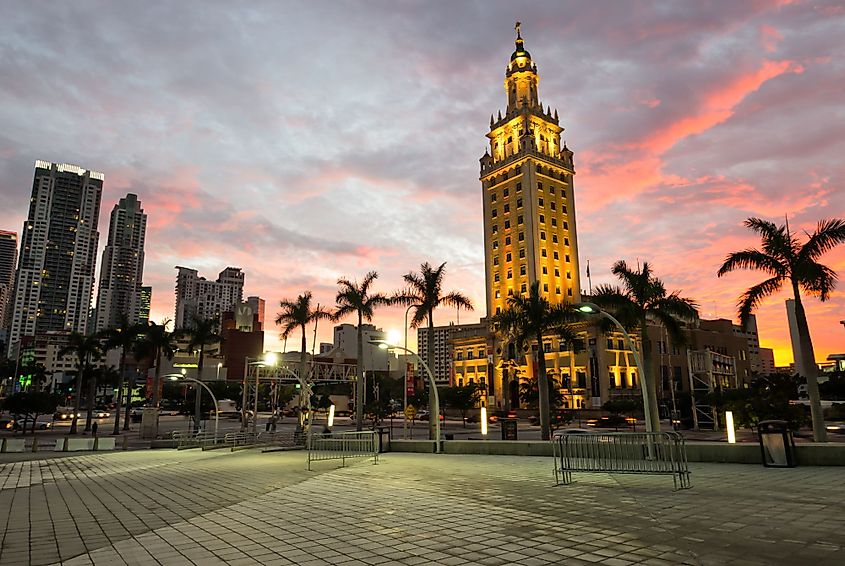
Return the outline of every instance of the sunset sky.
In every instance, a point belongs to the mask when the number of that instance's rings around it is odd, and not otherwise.
[[[337,277],[361,278],[370,269],[379,271],[378,290],[398,290],[403,274],[425,262],[447,262],[446,289],[466,292],[477,304],[476,313],[460,312],[461,321],[476,320],[485,312],[479,157],[484,153],[490,115],[505,107],[504,70],[514,46],[514,22],[520,19],[525,43],[540,71],[540,101],[558,109],[566,143],[575,153],[575,184],[582,279],[589,258],[593,285],[615,282],[609,270],[616,259],[649,260],[669,288],[699,301],[703,317],[734,317],[738,295],[765,276],[758,273],[714,275],[726,254],[759,243],[741,224],[749,215],[789,223],[796,230],[812,230],[820,218],[845,217],[845,11],[841,1],[698,1],[254,2],[53,2],[0,0],[0,228],[20,232],[27,211],[35,159],[72,163],[105,173],[100,229],[103,248],[111,206],[129,191],[138,194],[148,215],[145,284],[154,286],[153,319],[174,318],[175,265],[193,267],[209,279],[229,265],[246,271],[245,294],[266,298],[268,319],[276,316],[278,301],[310,289],[321,304],[334,304]],[[818,360],[845,349],[845,284],[826,302],[805,300]],[[762,346],[775,348],[779,366],[792,361],[782,293],[758,310]],[[403,308],[378,311],[377,325],[401,331]],[[845,277],[845,247],[825,256],[822,261]],[[264,347],[270,351],[282,348],[271,323]],[[454,309],[435,313],[436,325],[455,320]],[[330,341],[330,325],[322,326],[318,340]]]

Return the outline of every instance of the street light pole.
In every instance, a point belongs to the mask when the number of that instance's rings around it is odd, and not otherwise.
[[[440,454],[440,406],[439,395],[434,377],[429,367],[423,359],[416,353],[406,348],[390,344],[386,341],[382,340],[371,340],[370,343],[375,344],[384,349],[399,349],[413,356],[422,366],[426,372],[434,402],[434,415],[429,414],[429,418],[435,418],[435,452]]]
[[[211,389],[203,382],[197,379],[180,374],[167,374],[165,377],[173,381],[178,381],[180,380],[193,382],[198,384],[208,391],[213,400],[215,409],[214,439],[216,444],[218,436],[219,420],[219,406],[216,397]]]
[[[404,414],[408,405],[408,377],[407,362],[405,362],[404,367],[403,400],[403,438],[407,440],[407,429],[408,419]],[[410,309],[415,307],[417,305],[409,305],[405,311],[404,318],[404,348],[407,349],[408,343],[408,316]]]
[[[645,423],[647,432],[661,432],[655,429],[651,418],[652,408],[649,401],[649,384],[645,374],[639,352],[629,334],[617,319],[593,303],[582,303],[575,306],[575,309],[584,314],[591,315],[599,315],[611,321],[623,335],[634,356],[635,361],[640,379],[643,399],[644,415]]]

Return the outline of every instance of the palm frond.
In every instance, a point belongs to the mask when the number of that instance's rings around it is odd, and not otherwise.
[[[823,302],[828,300],[837,283],[838,278],[836,272],[824,265],[813,261],[808,261],[801,264],[799,269],[795,275],[798,279],[801,288],[810,295],[818,297]]]
[[[777,258],[756,249],[748,249],[729,254],[717,272],[717,276],[720,277],[736,269],[746,269],[761,270],[772,276],[777,275],[784,276],[788,270]]]
[[[762,301],[762,300],[780,290],[783,282],[782,278],[778,277],[773,277],[750,288],[741,296],[737,306],[741,325],[745,327],[751,314]]]
[[[801,248],[799,252],[799,257],[804,261],[814,261],[819,259],[823,254],[841,244],[845,243],[845,220],[838,219],[819,220],[815,233],[811,234],[808,240]]]

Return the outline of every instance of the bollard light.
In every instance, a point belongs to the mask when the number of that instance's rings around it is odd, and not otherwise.
[[[728,443],[732,444],[736,443],[735,430],[734,421],[732,411],[726,411],[725,414]]]
[[[329,408],[328,419],[327,424],[328,428],[332,428],[334,419],[335,410],[335,406],[333,403]]]
[[[481,423],[481,434],[486,436],[488,432],[487,411],[486,407],[481,407],[481,415],[480,419]]]

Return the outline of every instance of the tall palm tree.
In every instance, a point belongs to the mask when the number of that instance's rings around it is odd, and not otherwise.
[[[508,297],[506,308],[494,316],[491,321],[494,331],[514,341],[518,350],[536,340],[537,346],[537,379],[539,398],[539,411],[542,440],[551,439],[549,380],[546,367],[544,339],[554,334],[572,345],[576,339],[576,335],[569,325],[577,321],[578,317],[571,304],[563,303],[552,306],[546,297],[540,296],[539,281],[533,281],[529,289],[528,296],[514,295]]]
[[[72,332],[69,336],[67,345],[59,351],[58,356],[61,357],[71,354],[75,355],[77,359],[77,390],[75,398],[73,416],[69,434],[77,434],[78,416],[80,408],[80,402],[85,383],[85,379],[90,376],[91,362],[99,359],[102,353],[100,338],[93,336],[87,336],[78,332]],[[90,430],[91,419],[93,411],[95,380],[89,379],[94,387],[89,387],[89,406],[85,431]]]
[[[417,328],[427,321],[428,325],[428,347],[426,364],[434,372],[434,334],[433,311],[440,306],[452,306],[469,310],[474,310],[471,300],[460,292],[454,291],[444,293],[442,287],[446,262],[435,268],[426,262],[421,265],[419,273],[410,272],[402,277],[408,287],[403,291],[395,296],[395,302],[414,307],[414,315],[411,322],[411,328]],[[440,417],[434,413],[434,395],[429,395],[429,425],[430,439],[435,439],[435,420]]]
[[[118,373],[118,394],[116,403],[114,428],[112,435],[120,434],[120,420],[123,397],[123,390],[126,383],[126,357],[133,349],[138,339],[139,334],[145,330],[143,326],[136,324],[130,324],[126,315],[121,313],[116,326],[105,330],[101,333],[101,337],[105,339],[104,348],[105,352],[115,349],[120,349],[120,357]]]
[[[356,385],[356,430],[360,431],[363,427],[364,401],[363,336],[362,325],[364,321],[372,321],[375,308],[392,304],[393,300],[382,293],[370,293],[370,287],[378,275],[376,271],[369,271],[361,283],[342,278],[337,281],[339,288],[336,299],[336,309],[334,314],[335,320],[356,313],[358,318],[357,335],[357,355],[358,375]]]
[[[744,327],[753,310],[766,298],[778,292],[787,283],[790,287],[793,295],[800,351],[800,361],[799,374],[806,379],[812,417],[814,440],[819,443],[827,441],[817,382],[818,372],[811,338],[801,297],[801,291],[826,302],[835,287],[837,276],[833,270],[818,261],[824,253],[845,242],[845,219],[832,219],[819,221],[815,230],[802,245],[790,232],[787,224],[778,226],[771,222],[757,218],[749,218],[743,224],[761,237],[762,250],[751,248],[729,254],[716,274],[720,277],[736,269],[750,269],[762,271],[770,277],[747,290],[739,299],[738,310],[741,322]]]
[[[153,384],[153,395],[152,402],[154,407],[159,408],[160,402],[161,366],[163,357],[169,360],[174,357],[176,345],[177,333],[168,331],[167,327],[170,323],[170,319],[166,319],[160,324],[150,321],[145,328],[137,345],[136,358],[150,357],[154,361],[156,369]]]
[[[632,270],[623,259],[613,264],[612,273],[622,281],[622,287],[607,285],[600,285],[593,296],[593,302],[612,313],[626,329],[639,332],[643,364],[640,386],[646,390],[650,411],[652,431],[660,431],[656,386],[656,379],[649,373],[653,365],[653,349],[647,333],[647,325],[649,321],[657,322],[665,327],[673,342],[680,344],[685,341],[681,321],[693,321],[698,318],[698,305],[694,300],[680,296],[678,292],[668,293],[663,282],[653,275],[651,265],[647,262],[643,262],[641,269]]]
[[[189,342],[188,347],[190,351],[198,351],[198,362],[197,379],[202,380],[204,361],[205,347],[209,345],[220,343],[223,337],[218,333],[219,321],[212,318],[204,319],[198,317],[194,317],[192,327],[185,330],[184,333],[189,337]],[[199,429],[201,417],[201,393],[202,387],[197,385],[196,389],[195,404],[195,413],[194,422],[195,430]]]
[[[300,396],[300,424],[303,424],[304,414],[310,403],[310,391],[306,391],[310,385],[306,371],[307,365],[306,357],[307,353],[306,326],[322,319],[333,320],[333,315],[319,306],[312,307],[312,295],[311,291],[306,291],[293,301],[285,299],[280,301],[281,312],[278,313],[275,322],[281,329],[281,338],[286,339],[297,329],[301,329],[301,342],[299,374],[302,385]]]

